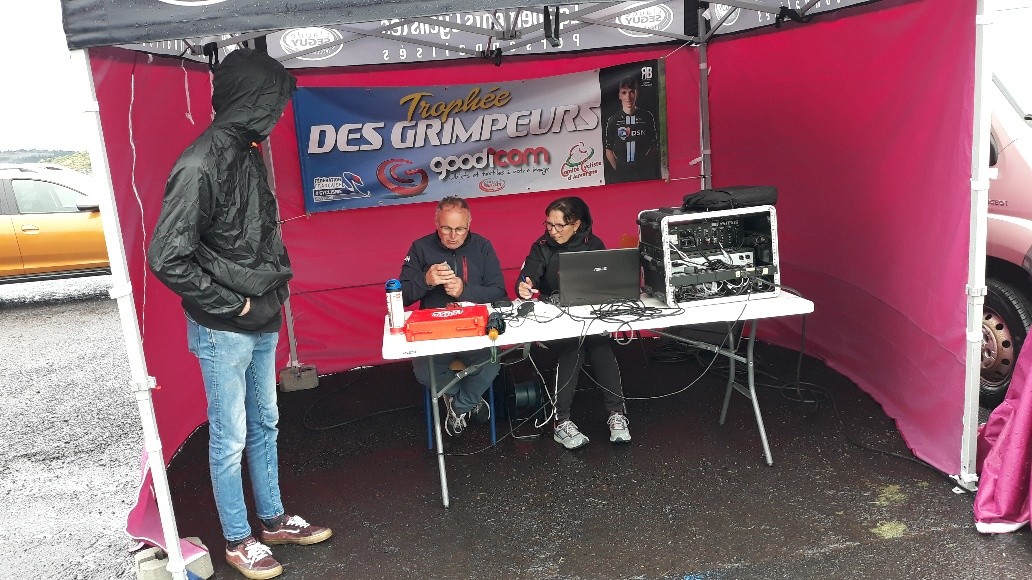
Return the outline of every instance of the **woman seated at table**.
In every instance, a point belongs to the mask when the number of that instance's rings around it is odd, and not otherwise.
[[[548,342],[546,346],[559,352],[555,405],[554,440],[569,449],[575,449],[585,445],[590,441],[569,418],[581,367],[587,359],[591,362],[593,375],[602,388],[606,407],[609,412],[608,421],[611,443],[625,443],[630,441],[629,424],[625,411],[620,370],[612,348],[611,337],[599,335],[589,335],[582,338],[562,339]],[[552,202],[545,210],[544,233],[532,245],[519,277],[516,290],[519,297],[526,300],[532,298],[532,290],[537,289],[543,297],[549,297],[559,290],[558,253],[605,249],[604,243],[591,232],[592,220],[588,206],[580,197],[563,197]]]

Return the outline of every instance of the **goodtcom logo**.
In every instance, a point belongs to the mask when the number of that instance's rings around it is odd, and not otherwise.
[[[518,167],[526,165],[534,165],[551,164],[550,153],[545,147],[536,147],[536,148],[501,150],[486,148],[476,154],[467,154],[460,156],[434,157],[430,163],[431,170],[438,174],[440,180],[444,180],[450,173],[462,170],[514,167]]]
[[[461,309],[456,310],[446,310],[433,312],[430,317],[437,318],[447,318],[459,315],[463,312]]]

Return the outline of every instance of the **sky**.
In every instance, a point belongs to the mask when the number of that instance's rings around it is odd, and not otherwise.
[[[5,88],[0,94],[0,151],[22,149],[52,149],[78,151],[86,149],[93,125],[82,109],[86,91],[83,81],[73,82],[82,78],[74,67],[65,43],[59,0],[33,0],[17,2],[2,0],[4,17],[0,21],[0,68],[3,72]]]
[[[87,89],[76,81],[82,78],[74,67],[65,44],[61,18],[60,0],[32,0],[16,2],[5,0],[4,18],[0,20],[0,67],[7,81],[0,97],[0,151],[22,149],[86,150],[89,132],[93,130],[92,119],[83,113],[82,101]],[[1000,0],[997,5],[1001,11],[995,22],[998,55],[994,63],[1011,90],[1019,94],[1019,100],[1032,110],[1032,0]]]

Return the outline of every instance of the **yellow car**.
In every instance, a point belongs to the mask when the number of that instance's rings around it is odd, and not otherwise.
[[[70,171],[48,171],[26,168],[2,168],[0,172],[0,283],[7,283],[110,273],[99,208],[95,199],[85,193],[86,177]]]

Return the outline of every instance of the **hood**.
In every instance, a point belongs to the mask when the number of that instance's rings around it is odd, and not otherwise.
[[[212,104],[215,111],[214,126],[227,128],[240,135],[246,141],[260,142],[266,138],[281,116],[296,87],[296,79],[277,61],[264,53],[249,49],[239,49],[230,53],[214,72]]]

